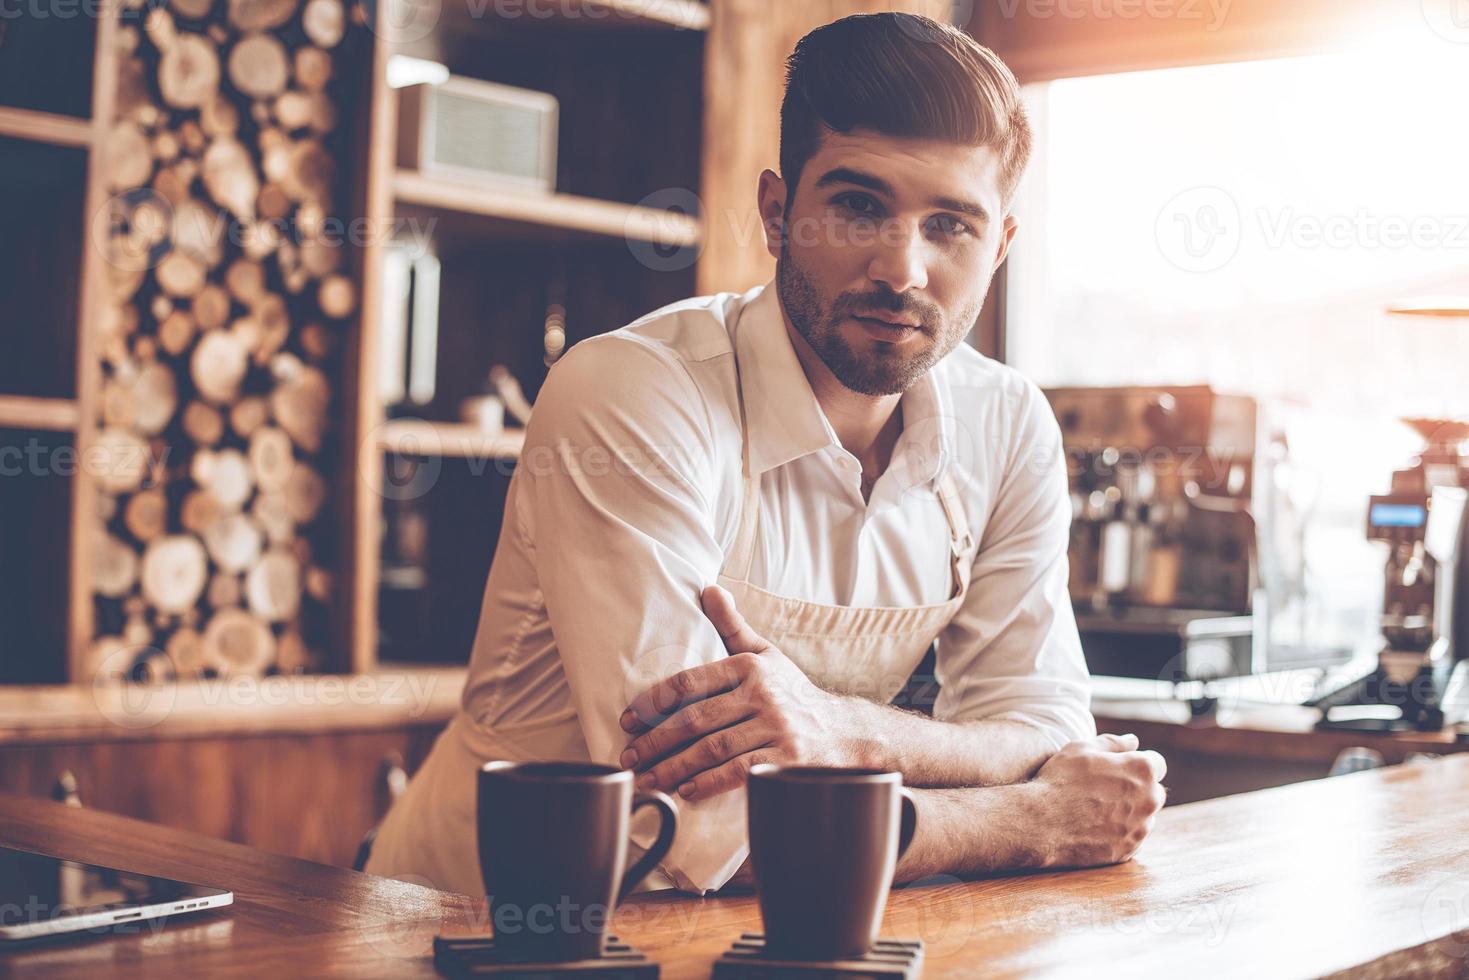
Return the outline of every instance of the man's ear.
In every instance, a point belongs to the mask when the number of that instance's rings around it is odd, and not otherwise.
[[[769,168],[761,173],[758,184],[757,197],[758,208],[766,241],[767,251],[776,259],[780,258],[787,228],[786,215],[787,187],[782,178]]]
[[[992,272],[997,271],[1005,260],[1012,242],[1018,230],[1018,222],[1013,214],[1005,217],[999,248]]]

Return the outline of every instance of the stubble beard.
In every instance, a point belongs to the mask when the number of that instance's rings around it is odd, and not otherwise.
[[[862,395],[877,396],[901,394],[918,381],[963,339],[964,334],[946,330],[940,312],[896,293],[872,294],[843,293],[834,299],[829,310],[813,280],[794,260],[787,242],[778,261],[776,281],[779,297],[794,328],[843,386]],[[915,352],[860,353],[840,334],[839,325],[853,314],[872,311],[917,314],[928,342],[915,345]]]

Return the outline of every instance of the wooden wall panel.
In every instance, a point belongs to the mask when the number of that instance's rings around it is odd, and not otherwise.
[[[382,818],[389,802],[383,779],[383,760],[391,754],[402,759],[411,774],[426,755],[440,727],[434,724],[393,731],[305,735],[155,740],[0,747],[0,791],[48,797],[62,771],[74,773],[82,805],[255,846],[264,850],[349,867],[364,834]]]
[[[714,0],[705,53],[705,121],[702,192],[707,229],[705,249],[699,265],[698,292],[742,291],[770,280],[775,264],[766,251],[756,208],[757,181],[764,168],[778,169],[780,103],[783,96],[785,61],[801,37],[816,27],[851,14],[885,11],[911,11],[945,19],[953,5],[947,0],[775,0]]]

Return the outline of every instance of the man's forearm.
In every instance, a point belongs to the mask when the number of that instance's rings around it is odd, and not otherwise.
[[[894,883],[904,883],[942,875],[964,875],[1026,870],[1047,866],[1055,861],[1054,847],[1040,828],[1046,826],[1045,808],[1040,801],[1044,789],[1033,784],[965,789],[914,790],[918,813],[917,828],[913,842],[896,867]],[[725,887],[734,890],[752,888],[755,882],[748,857]]]
[[[996,786],[1020,782],[1030,778],[1056,750],[1047,735],[1031,725],[1011,720],[986,720],[971,722],[945,722],[890,706],[848,697],[845,704],[851,728],[848,736],[857,766],[902,771],[906,785],[921,787],[955,787]]]
[[[1148,834],[1165,795],[1159,783],[1167,769],[1157,753],[1137,752],[1136,736],[1105,735],[1091,741],[1070,743],[1052,758],[1033,781],[1013,785],[949,789],[914,789],[917,817],[915,838],[896,866],[894,882],[905,883],[943,875],[980,875],[1048,868],[1094,867],[1128,860]],[[747,860],[730,884],[753,884]]]
[[[1049,839],[1040,829],[1048,824],[1043,803],[1044,788],[1033,782],[1015,785],[961,789],[914,790],[918,814],[915,839],[898,864],[895,881],[903,883],[942,874],[963,875],[1034,869],[1054,863],[1055,855]]]

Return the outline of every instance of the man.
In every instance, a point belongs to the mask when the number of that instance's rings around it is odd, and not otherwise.
[[[782,111],[780,171],[761,174],[757,200],[778,275],[764,288],[685,301],[577,346],[551,371],[536,406],[488,581],[463,709],[381,830],[369,871],[416,874],[441,887],[482,894],[473,849],[473,772],[484,759],[586,759],[637,769],[640,788],[658,787],[681,798],[680,830],[657,883],[702,893],[741,875],[746,856],[743,778],[755,762],[896,768],[918,792],[918,832],[897,877],[1125,861],[1145,838],[1162,798],[1163,760],[1130,737],[1096,736],[1067,585],[1068,496],[1057,425],[1032,384],[963,344],[1018,227],[1008,208],[1031,147],[1015,78],[995,56],[961,32],[911,15],[853,16],[811,32],[793,53]],[[941,688],[932,719],[887,705],[933,643]]]

